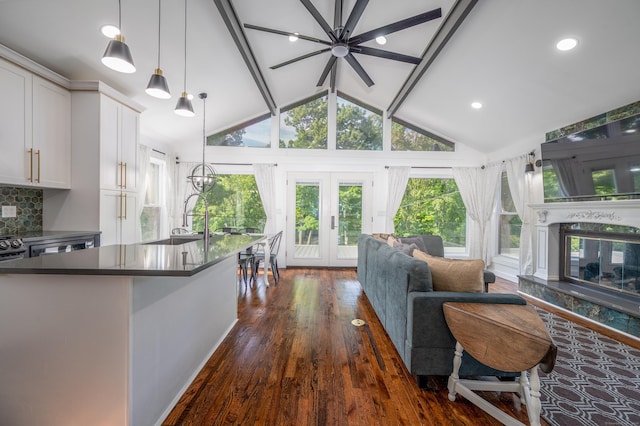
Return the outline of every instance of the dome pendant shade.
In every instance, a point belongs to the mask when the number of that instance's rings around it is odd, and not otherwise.
[[[114,39],[110,40],[101,61],[107,67],[119,72],[126,73],[134,73],[136,70],[129,47],[125,44],[123,35],[117,35]]]
[[[178,100],[175,110],[175,113],[181,116],[188,117],[192,117],[195,115],[192,104],[188,97],[188,93],[183,91],[181,96]]]
[[[150,78],[148,85],[145,91],[151,96],[162,99],[167,99],[171,98],[171,94],[169,90],[166,78],[164,77],[161,69],[157,68]]]

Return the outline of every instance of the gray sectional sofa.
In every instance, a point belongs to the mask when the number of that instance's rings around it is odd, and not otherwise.
[[[395,346],[410,373],[415,376],[446,375],[451,373],[455,345],[455,341],[447,326],[441,305],[446,301],[461,302],[526,304],[525,300],[514,294],[445,292],[433,290],[431,274],[427,263],[404,253],[399,249],[390,247],[385,241],[366,234],[360,234],[358,244],[358,264],[357,269],[358,279],[378,317]],[[495,370],[481,363],[465,352],[460,370],[460,376],[489,376],[512,377],[519,374]],[[422,237],[428,252],[433,255],[444,255],[441,237],[425,235]]]

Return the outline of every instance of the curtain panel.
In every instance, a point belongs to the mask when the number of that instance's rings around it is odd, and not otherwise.
[[[394,219],[404,196],[409,177],[410,167],[404,166],[390,166],[388,169],[388,195],[387,200],[385,232],[390,233],[394,233],[395,229],[394,224]]]
[[[533,253],[531,219],[532,214],[529,205],[533,197],[530,173],[523,173],[528,160],[528,154],[505,161],[509,188],[514,204],[517,213],[522,223],[520,235],[519,260],[519,273],[527,275],[533,274]]]
[[[473,259],[483,259],[487,267],[491,264],[495,248],[495,240],[492,233],[492,221],[501,173],[501,164],[482,167],[452,168],[453,175],[459,190],[468,215],[471,220],[469,232],[469,257]]]
[[[266,216],[266,221],[263,233],[269,235],[277,233],[276,224],[276,202],[275,173],[275,166],[272,164],[254,164],[253,166],[256,183]]]

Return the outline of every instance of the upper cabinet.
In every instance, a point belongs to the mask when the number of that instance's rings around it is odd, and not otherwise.
[[[128,107],[106,96],[101,96],[100,103],[100,149],[101,169],[100,188],[105,189],[115,189],[130,192],[137,192],[138,171],[139,113]]]
[[[69,91],[35,75],[26,70],[0,58],[0,148],[2,152],[0,159],[0,184],[8,184],[52,188],[71,188],[71,97]]]

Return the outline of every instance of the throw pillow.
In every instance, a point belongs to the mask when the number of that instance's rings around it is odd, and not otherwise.
[[[409,256],[412,256],[415,249],[419,249],[419,247],[415,244],[414,243],[410,244],[405,244],[399,241],[400,240],[395,240],[393,244],[393,248],[397,249],[405,254]]]
[[[425,261],[431,270],[433,286],[434,291],[469,292],[484,292],[484,269],[485,265],[483,260],[475,259],[471,260],[453,259],[431,256],[419,250],[414,250],[413,257]]]
[[[398,242],[399,242],[395,237],[391,236],[390,235],[387,239],[387,244],[391,247],[393,248],[397,241]]]
[[[428,249],[427,251],[423,238],[419,236],[414,236],[416,237],[402,237],[401,236],[400,241],[405,244],[416,244],[417,248],[421,251],[427,253],[428,253]]]
[[[395,239],[395,235],[394,234],[380,233],[373,233],[372,236],[374,238],[386,241],[388,240],[389,236],[393,236]]]

